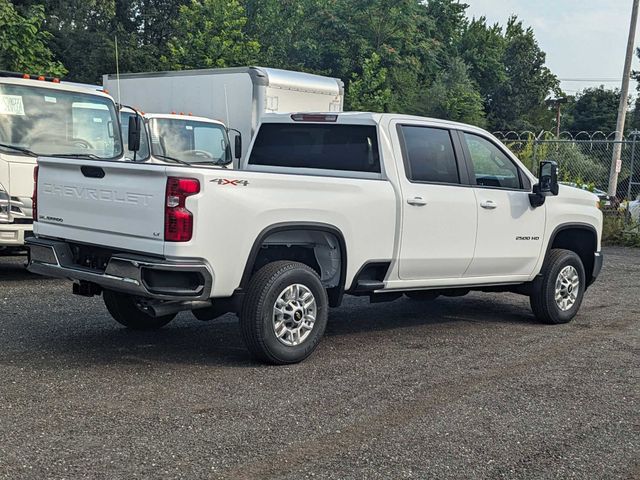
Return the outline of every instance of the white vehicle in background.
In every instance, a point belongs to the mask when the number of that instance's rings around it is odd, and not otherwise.
[[[343,110],[344,86],[340,79],[299,72],[259,67],[232,68],[139,73],[103,76],[103,86],[114,94],[119,103],[132,106],[146,112],[181,112],[221,121],[231,129],[237,130],[243,138],[242,158],[246,154],[251,138],[265,113],[316,112],[338,112]]]
[[[128,107],[121,107],[120,116],[124,141],[128,142],[130,123],[137,118],[139,123],[140,139],[139,149],[132,151],[127,143],[125,150],[125,160],[138,162],[159,163],[175,163],[193,165],[227,166],[233,162],[233,155],[226,126],[220,121],[189,115],[142,113]],[[239,158],[241,149],[241,136],[235,136],[235,155]]]
[[[637,223],[640,223],[640,195],[633,201],[629,202],[628,209],[631,220]]]
[[[25,75],[9,72],[0,72],[0,249],[20,249],[24,247],[25,237],[32,235],[33,226],[32,205],[34,169],[38,156],[58,156],[104,160],[120,158],[122,154],[122,145],[115,105],[112,98],[103,92],[95,90],[91,91],[84,86],[61,83],[58,79]]]

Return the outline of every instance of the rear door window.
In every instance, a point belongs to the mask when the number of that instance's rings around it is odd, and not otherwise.
[[[404,125],[400,127],[404,146],[405,167],[407,177],[410,181],[417,182],[440,183],[460,183],[460,178],[450,132],[444,129],[416,126]]]
[[[260,128],[248,161],[249,165],[272,166],[294,168],[317,169],[374,173],[380,173],[381,169],[376,127],[367,125],[313,124],[265,123]]]

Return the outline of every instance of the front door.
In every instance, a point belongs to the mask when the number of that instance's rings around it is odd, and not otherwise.
[[[461,149],[455,150],[451,132],[447,129],[409,123],[397,126],[403,159],[404,172],[401,167],[399,173],[402,198],[402,218],[399,266],[399,276],[401,280],[445,279],[462,277],[473,258],[476,234],[477,218],[476,198],[473,187],[462,183],[466,179]]]
[[[476,184],[474,188],[477,201],[478,227],[476,247],[474,257],[465,275],[467,277],[531,275],[541,253],[545,223],[545,207],[532,208],[529,202],[531,183],[519,166],[491,138],[465,132],[460,135],[466,155],[472,168],[472,180]]]

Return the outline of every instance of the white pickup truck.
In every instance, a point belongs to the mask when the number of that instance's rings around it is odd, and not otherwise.
[[[602,268],[600,245],[602,216],[593,193],[558,185],[555,162],[542,162],[539,182],[508,150],[486,131],[463,124],[395,114],[342,113],[334,114],[277,114],[265,116],[240,171],[206,166],[158,165],[76,159],[40,158],[37,185],[36,238],[31,239],[30,271],[73,280],[75,294],[103,296],[107,309],[116,321],[132,329],[156,329],[170,322],[179,310],[192,310],[198,319],[211,319],[229,311],[238,313],[245,344],[256,359],[277,364],[300,362],[314,350],[325,330],[329,306],[339,306],[344,294],[370,296],[371,301],[393,300],[403,295],[416,299],[430,299],[439,295],[460,296],[472,290],[516,292],[530,296],[533,312],[540,321],[554,324],[568,322],[576,315],[586,290]]]

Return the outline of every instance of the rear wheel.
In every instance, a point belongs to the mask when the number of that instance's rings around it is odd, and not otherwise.
[[[261,361],[273,364],[288,364],[300,362],[309,356],[319,344],[327,324],[328,308],[327,293],[317,273],[305,264],[291,261],[278,261],[266,265],[255,273],[249,284],[240,317],[240,325],[245,343],[253,357]]]
[[[137,305],[138,300],[134,296],[109,290],[103,290],[103,299],[108,311],[115,321],[128,328],[135,330],[155,330],[163,327],[175,318],[176,314],[155,317],[141,310]]]
[[[535,316],[541,321],[551,324],[560,324],[569,322],[574,318],[580,307],[584,294],[586,286],[584,267],[580,258],[575,252],[562,249],[552,249],[542,267],[541,276],[534,281],[533,288],[530,298],[530,303]]]

